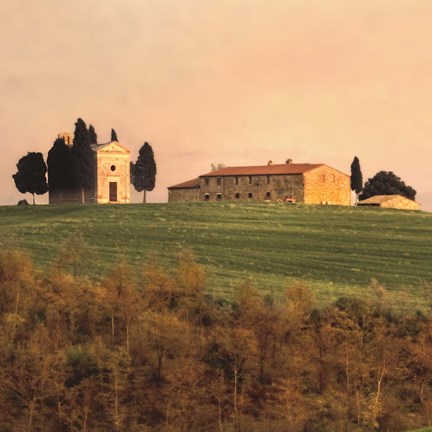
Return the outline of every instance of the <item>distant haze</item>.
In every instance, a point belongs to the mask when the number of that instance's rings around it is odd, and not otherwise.
[[[325,163],[349,174],[352,159],[358,155],[365,180],[380,170],[393,171],[415,189],[423,210],[432,210],[432,25],[432,2],[428,0],[216,0],[110,0],[38,1],[11,0],[0,3],[0,49],[2,61],[0,72],[0,140],[2,151],[0,162],[0,204],[14,204],[24,196],[16,190],[12,179],[18,159],[29,151],[41,151],[46,156],[58,132],[73,131],[78,116],[94,125],[100,142],[109,141],[111,128],[116,130],[120,142],[130,148],[134,160],[140,147],[146,140],[153,146],[158,167],[157,186],[148,196],[148,201],[167,201],[167,186],[187,180],[210,170],[211,163],[223,163],[228,166],[282,163],[289,157],[295,162]],[[48,199],[37,197],[41,203]],[[135,193],[135,201],[142,199]]]

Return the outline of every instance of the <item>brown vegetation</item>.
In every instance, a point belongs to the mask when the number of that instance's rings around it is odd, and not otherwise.
[[[126,261],[122,259],[102,281],[92,281],[80,274],[80,252],[86,253],[80,240],[65,245],[70,252],[69,260],[62,254],[49,273],[41,274],[24,253],[12,250],[0,251],[0,430],[4,432],[27,431],[73,432],[108,431],[207,431],[223,432],[236,431],[314,432],[335,431],[400,431],[432,423],[432,314],[408,314],[390,309],[386,302],[385,289],[376,281],[372,281],[367,299],[342,298],[324,310],[316,310],[312,293],[302,284],[289,287],[282,302],[260,294],[249,280],[240,284],[233,305],[206,296],[205,274],[190,252],[179,254],[177,266],[170,275],[159,266],[156,258],[149,260],[140,276],[134,278]]]

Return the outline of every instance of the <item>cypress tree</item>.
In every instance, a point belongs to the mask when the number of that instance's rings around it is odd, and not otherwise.
[[[351,165],[351,177],[350,182],[351,190],[355,192],[356,196],[356,204],[358,200],[358,196],[361,192],[363,188],[362,172],[361,171],[359,160],[357,156],[355,156],[353,161]]]
[[[33,197],[33,206],[35,203],[35,194],[42,195],[48,191],[48,185],[46,179],[47,168],[42,153],[30,152],[25,156],[24,156],[18,161],[17,168],[17,173],[12,176],[15,182],[17,189],[22,193],[30,192]]]
[[[88,129],[89,134],[89,138],[90,144],[96,144],[97,142],[97,135],[93,126],[93,125],[90,124],[89,127],[89,131]]]
[[[60,191],[60,201],[62,201],[62,195],[64,190],[70,189],[76,186],[75,177],[74,162],[70,146],[66,145],[63,138],[57,138],[49,151],[47,160],[49,189],[53,191],[57,190]]]
[[[111,131],[111,142],[114,141],[118,142],[118,140],[116,132],[113,128]]]
[[[95,168],[95,160],[94,153],[90,146],[89,134],[85,123],[80,117],[75,124],[74,138],[73,141],[72,153],[74,157],[75,173],[77,186],[81,189],[81,202],[85,204],[85,189],[90,189],[94,186]]]
[[[139,155],[135,164],[131,164],[131,180],[134,187],[138,192],[144,191],[143,202],[146,202],[146,191],[151,191],[154,189],[157,170],[152,148],[146,141],[139,151]]]

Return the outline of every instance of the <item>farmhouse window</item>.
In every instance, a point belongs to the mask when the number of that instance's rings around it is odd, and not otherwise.
[[[209,185],[209,178],[207,177],[205,177],[204,181],[205,179],[205,185]]]
[[[235,196],[236,199],[240,199],[240,193],[236,193]]]
[[[252,176],[248,176],[248,180],[249,184],[252,184]]]
[[[235,178],[235,185],[239,185],[239,179],[237,175]]]
[[[207,192],[204,196],[204,200],[207,201],[211,200],[210,199],[210,196]]]
[[[271,183],[270,182],[270,177],[268,174],[266,177],[267,184]]]
[[[266,192],[266,199],[270,199],[271,197],[271,193],[270,192]]]
[[[219,201],[223,198],[222,197],[220,193],[218,193],[216,199],[217,197],[218,202]]]
[[[221,184],[221,177],[218,177],[217,180],[217,185],[220,186]]]
[[[250,191],[248,194],[248,198],[250,199],[253,198],[253,195]]]
[[[322,174],[321,177],[321,181],[324,182],[325,182],[325,174]]]
[[[335,175],[334,174],[330,175],[332,176],[332,182],[335,182],[336,180]]]

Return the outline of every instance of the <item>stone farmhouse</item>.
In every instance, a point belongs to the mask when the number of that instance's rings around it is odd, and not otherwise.
[[[358,202],[358,205],[367,206],[373,206],[383,208],[401,209],[408,210],[420,210],[420,204],[413,200],[407,198],[401,195],[376,195],[366,199]]]
[[[282,201],[314,204],[351,205],[350,176],[324,164],[294,163],[289,159],[283,164],[274,164],[270,161],[265,166],[253,166],[227,167],[201,175],[197,178],[172,186],[168,188],[168,202],[193,201]]]
[[[94,188],[85,191],[85,199],[86,203],[130,203],[130,151],[125,147],[115,140],[104,144],[92,144],[91,146],[95,154],[95,183]],[[73,189],[71,190],[49,190],[49,204],[81,203],[81,189]],[[72,146],[72,135],[69,133],[60,133],[57,138],[63,138],[67,145]]]

